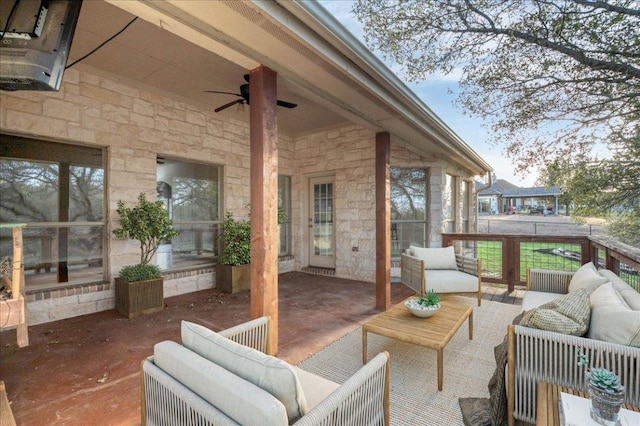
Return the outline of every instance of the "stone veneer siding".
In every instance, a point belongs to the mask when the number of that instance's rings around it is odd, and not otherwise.
[[[233,212],[236,217],[247,218],[246,206],[250,200],[249,183],[250,169],[249,130],[248,123],[222,117],[202,106],[147,87],[138,87],[85,66],[66,70],[61,92],[3,92],[0,107],[0,127],[3,133],[106,148],[107,217],[109,282],[117,274],[121,267],[138,261],[139,254],[137,242],[114,239],[110,231],[117,226],[116,204],[119,199],[132,204],[140,192],[156,194],[156,159],[158,155],[191,161],[223,166],[224,210]],[[335,177],[336,277],[368,281],[375,280],[375,133],[355,125],[344,126],[294,138],[281,134],[279,141],[279,173],[292,177],[292,240],[293,258],[282,261],[280,271],[299,270],[308,264],[309,249],[308,222],[308,186],[310,177],[331,175]],[[28,307],[29,323],[34,324],[114,308],[113,287],[108,284],[65,287],[30,296]],[[426,160],[397,145],[393,145],[391,164],[400,167],[424,167],[430,169],[432,225],[430,243],[437,246],[442,226],[442,207],[438,191],[442,191],[446,162]],[[199,271],[194,274],[169,273],[165,282],[165,297],[215,287],[215,272]]]

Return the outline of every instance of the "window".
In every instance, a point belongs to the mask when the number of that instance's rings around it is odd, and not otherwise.
[[[471,200],[472,191],[471,190],[471,181],[463,181],[462,188],[461,197],[463,202],[462,207],[462,232],[469,233],[470,231],[470,216],[469,218],[472,203]]]
[[[282,220],[279,227],[280,231],[280,237],[279,256],[291,255],[291,176],[278,175],[278,206]]]
[[[397,168],[392,167],[390,171],[391,211],[391,250],[392,256],[400,256],[402,250],[412,245],[427,247],[428,216],[427,211],[427,170],[423,169]]]
[[[193,163],[159,157],[157,171],[157,197],[164,202],[175,227],[181,234],[171,241],[160,245],[157,255],[158,266],[162,269],[180,269],[214,263],[218,250],[218,235],[221,219],[222,181],[222,166]]]
[[[445,213],[445,232],[456,232],[457,227],[456,218],[458,205],[457,204],[457,178],[446,173],[445,187],[445,191],[443,195],[443,206]]]
[[[40,290],[77,284],[104,282],[106,278],[104,243],[105,239],[104,172],[102,149],[43,141],[4,135],[0,135],[2,154],[0,161],[0,220],[3,224],[26,223],[23,233],[23,248],[26,290]],[[11,228],[2,228],[0,232],[0,258],[12,255]]]

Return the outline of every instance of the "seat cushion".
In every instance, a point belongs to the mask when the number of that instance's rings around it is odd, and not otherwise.
[[[626,304],[612,283],[608,283],[601,286],[592,293],[590,297],[592,308],[592,313],[588,337],[594,339],[636,347],[640,347],[640,311],[634,311]]]
[[[522,311],[528,311],[532,309],[536,308],[549,302],[551,302],[558,298],[564,296],[558,293],[545,292],[531,291],[527,291],[522,300]]]
[[[309,410],[313,409],[317,405],[330,395],[334,391],[339,388],[340,385],[322,377],[306,371],[294,366],[293,368],[296,372],[302,386]]]
[[[438,293],[471,292],[476,292],[479,288],[479,284],[478,277],[470,274],[455,270],[425,270],[425,285],[427,291],[431,289]]]
[[[608,281],[607,278],[599,274],[592,262],[588,262],[580,267],[574,274],[571,279],[568,289],[568,293],[574,292],[581,288],[585,288],[590,295],[596,288]]]
[[[589,327],[589,323],[591,312],[589,298],[587,289],[583,288],[566,295],[561,296],[552,301],[524,313],[520,325],[543,330],[578,336],[585,335]]]
[[[286,409],[290,424],[308,412],[306,399],[301,385],[294,369],[284,361],[256,350],[234,342],[203,326],[182,320],[181,332],[183,345],[200,355],[261,388],[268,392],[282,402]]]
[[[458,270],[454,249],[453,246],[451,246],[440,248],[425,248],[414,246],[410,246],[410,251],[413,256],[425,261],[425,269],[432,270]]]
[[[279,425],[288,424],[287,414],[284,406],[279,400],[266,391],[175,342],[164,341],[154,345],[154,364],[239,424],[248,425]]]

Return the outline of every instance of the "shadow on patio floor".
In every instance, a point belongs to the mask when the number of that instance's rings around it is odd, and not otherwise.
[[[140,362],[152,353],[154,344],[163,340],[180,341],[180,320],[186,320],[198,323],[217,331],[247,321],[250,316],[249,291],[228,295],[213,289],[165,299],[165,311],[131,319],[123,318],[114,310],[29,327],[30,346],[23,348],[16,347],[14,331],[0,333],[0,379],[4,381],[17,425],[140,425]],[[279,357],[291,363],[296,364],[356,328],[375,314],[375,284],[296,272],[279,275]],[[507,303],[518,303],[519,297],[504,296],[505,291],[494,287],[484,287],[484,299],[503,299]],[[392,305],[413,293],[400,284],[394,282],[391,286]]]

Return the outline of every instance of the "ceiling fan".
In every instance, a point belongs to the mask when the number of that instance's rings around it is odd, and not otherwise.
[[[236,104],[244,105],[245,104],[250,105],[249,82],[250,75],[245,73],[244,78],[247,83],[240,86],[240,93],[236,93],[221,91],[207,90],[203,92],[211,93],[226,94],[240,97],[240,98],[219,107],[214,110],[217,113]],[[277,105],[287,108],[295,108],[297,104],[279,100],[277,100]]]

